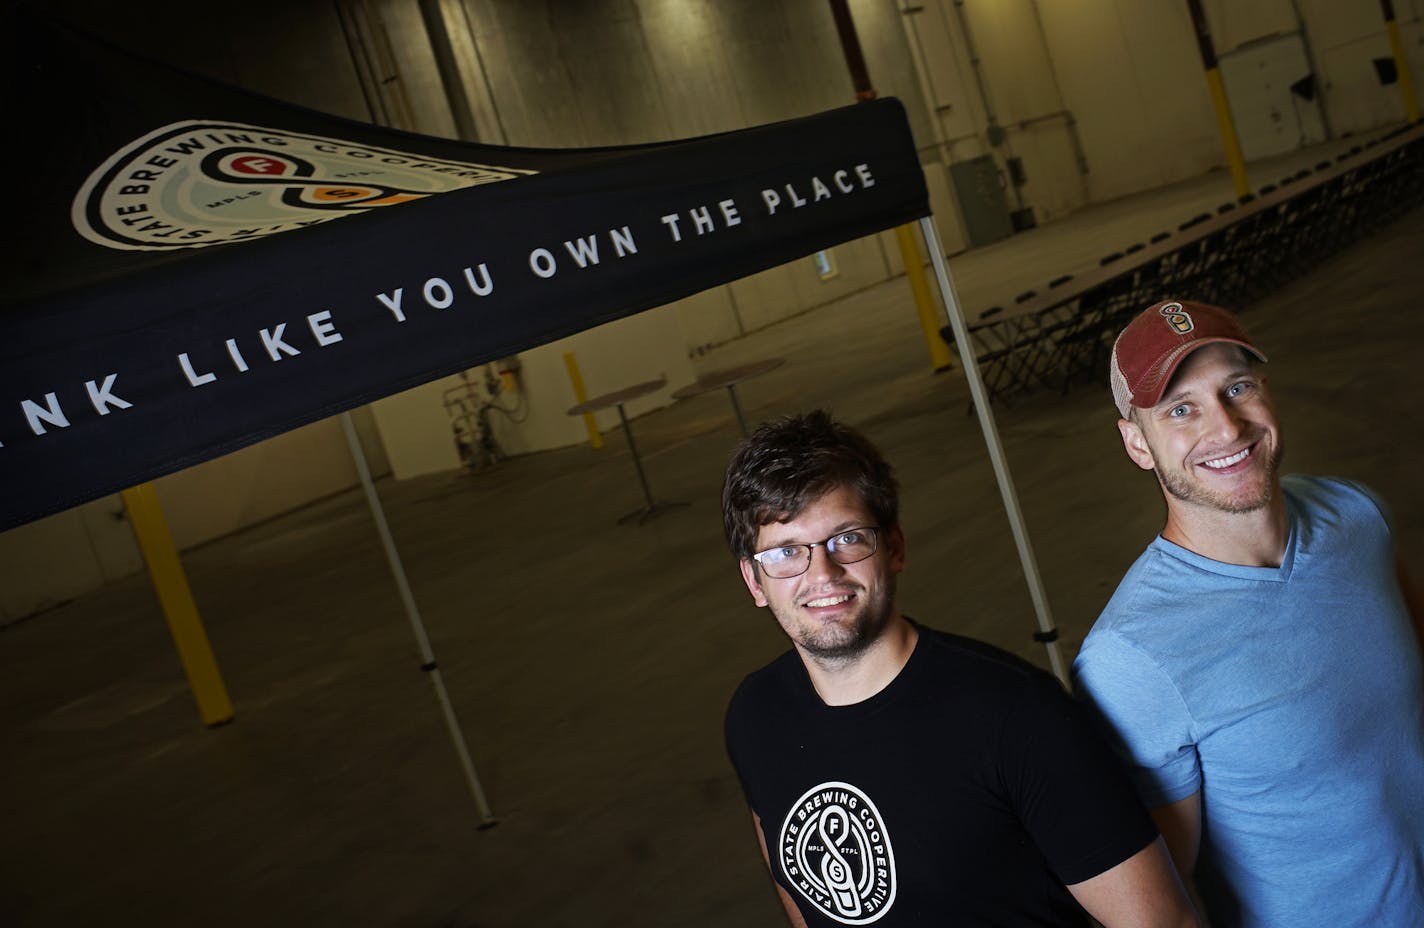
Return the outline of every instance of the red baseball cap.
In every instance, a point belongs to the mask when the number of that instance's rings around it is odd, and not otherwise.
[[[1110,368],[1110,378],[1114,400],[1122,418],[1128,418],[1130,407],[1150,408],[1159,402],[1177,367],[1193,350],[1214,343],[1226,343],[1240,346],[1265,363],[1268,359],[1251,341],[1246,331],[1234,314],[1218,307],[1189,301],[1170,300],[1157,303],[1147,308],[1122,330],[1114,344]]]

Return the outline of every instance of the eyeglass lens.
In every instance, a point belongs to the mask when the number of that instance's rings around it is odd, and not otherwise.
[[[754,555],[769,577],[780,579],[790,578],[805,572],[811,563],[812,551],[814,547],[824,546],[831,559],[842,565],[859,562],[874,554],[877,546],[876,529],[867,527],[843,531],[820,543],[784,545]]]

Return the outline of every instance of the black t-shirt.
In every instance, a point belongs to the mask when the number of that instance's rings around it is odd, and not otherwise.
[[[727,745],[749,803],[761,820],[774,878],[787,889],[810,925],[1084,925],[1086,918],[1064,886],[1102,873],[1146,847],[1158,834],[1119,766],[1085,713],[1052,676],[995,647],[920,626],[918,643],[904,669],[879,694],[851,706],[829,707],[820,700],[794,650],[744,680],[731,701],[726,722]]]

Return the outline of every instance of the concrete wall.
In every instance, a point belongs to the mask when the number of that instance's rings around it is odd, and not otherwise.
[[[936,115],[927,140],[940,146],[948,163],[991,152],[1002,166],[1009,157],[1021,158],[1028,180],[1020,192],[1042,222],[1088,203],[1116,198],[1225,167],[1225,157],[1186,3],[1181,0],[1078,0],[1072,3],[1044,3],[1039,0],[936,0],[916,4],[902,0],[911,47],[925,70],[926,95]],[[1391,55],[1378,4],[1304,0],[1208,0],[1205,5],[1217,55],[1222,60],[1260,44],[1298,35],[1315,67],[1325,116],[1334,135],[1368,131],[1400,122],[1404,113],[1398,88],[1379,86],[1371,59]],[[1424,72],[1424,40],[1417,7],[1395,4],[1417,87]],[[1279,113],[1247,105],[1257,89],[1243,76],[1226,84],[1243,135],[1255,128],[1241,120],[1281,118]],[[989,114],[1005,132],[1001,144],[990,144]],[[1291,43],[1278,42],[1283,55]]]
[[[87,591],[139,570],[142,564],[118,496],[107,497],[0,534],[0,563],[3,567],[4,582],[0,582],[0,626],[71,599]]]
[[[1343,4],[1322,0],[1299,0],[1317,66],[1323,80],[1325,101],[1332,127],[1337,134],[1363,131],[1403,120],[1404,111],[1397,86],[1380,87],[1371,60],[1392,55],[1377,3]],[[1394,7],[1417,93],[1424,92],[1424,37],[1420,17],[1424,10],[1418,3],[1400,1]]]
[[[337,418],[328,418],[156,480],[156,488],[176,544],[183,549],[224,535],[241,526],[254,524],[356,484],[355,466]]]
[[[961,0],[854,0],[850,3],[876,90],[905,100],[947,252],[960,251],[968,241],[947,166],[985,154],[1022,163],[1027,182],[1009,190],[1009,208],[1026,207],[1041,223],[1079,207],[1220,169],[1225,161],[1185,4],[1179,0]],[[473,138],[523,147],[609,145],[703,135],[803,115],[849,102],[852,90],[825,0],[440,0],[436,7],[450,38]],[[231,9],[155,0],[142,8],[84,0],[57,0],[53,5],[113,40],[194,70],[316,109],[451,138],[459,134],[418,0],[348,2],[253,0]],[[833,248],[838,275],[822,281],[808,258],[524,354],[519,393],[493,398],[519,414],[491,416],[497,440],[511,454],[582,441],[583,426],[564,412],[574,401],[561,354],[574,351],[591,394],[666,374],[669,388],[631,406],[633,414],[665,404],[670,390],[693,378],[690,355],[897,274],[903,267],[891,233]],[[1371,59],[1390,55],[1377,4],[1312,0],[1206,0],[1217,51],[1224,58],[1296,35],[1317,67],[1323,115],[1335,135],[1397,123],[1403,112],[1397,87],[1379,87]],[[180,545],[199,543],[352,485],[355,476],[335,419],[160,480],[159,491]],[[134,569],[139,560],[114,497],[0,536],[7,577],[0,595],[0,620],[32,612]],[[402,477],[456,468],[460,461],[441,395],[460,380],[452,378],[379,402],[356,416],[374,471]],[[1416,3],[1396,3],[1417,86],[1424,88],[1424,46]],[[1239,97],[1258,88],[1227,88]]]
[[[338,420],[331,417],[154,481],[175,545],[182,549],[222,536],[355,485],[355,467]],[[143,564],[120,496],[116,494],[0,534],[0,625],[31,615],[140,569]],[[366,408],[351,413],[373,472],[389,473],[382,441]]]

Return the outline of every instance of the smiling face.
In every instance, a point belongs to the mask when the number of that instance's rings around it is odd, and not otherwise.
[[[1281,436],[1264,378],[1239,347],[1226,344],[1210,344],[1194,351],[1181,364],[1158,404],[1150,409],[1136,409],[1133,419],[1118,421],[1127,454],[1142,468],[1154,470],[1167,496],[1169,509],[1242,513],[1263,509],[1275,496],[1282,450]]]
[[[831,661],[853,658],[871,645],[896,615],[894,578],[904,567],[904,538],[899,526],[880,530],[876,553],[863,561],[842,565],[830,559],[824,546],[813,547],[809,569],[799,576],[783,579],[767,578],[750,558],[740,560],[741,574],[757,606],[767,606],[802,655]],[[849,528],[879,527],[865,504],[848,488],[841,486],[809,503],[794,519],[760,526],[756,540],[756,552],[788,544],[817,544]]]

